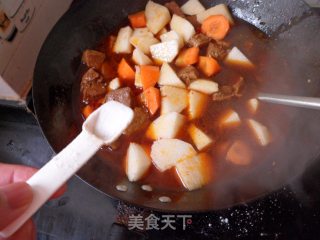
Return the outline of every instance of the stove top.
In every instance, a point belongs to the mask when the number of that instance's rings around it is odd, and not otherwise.
[[[242,239],[318,239],[320,232],[320,163],[312,166],[303,175],[280,190],[249,203],[218,211],[195,214],[175,214],[154,212],[128,205],[120,201],[112,199],[97,191],[75,176],[68,183],[68,190],[61,198],[48,202],[34,217],[37,227],[39,240],[51,240],[62,239],[67,240],[110,239]],[[32,113],[26,109],[1,106],[0,111],[0,162],[22,164],[39,167],[52,157],[54,153],[42,135],[41,131]]]

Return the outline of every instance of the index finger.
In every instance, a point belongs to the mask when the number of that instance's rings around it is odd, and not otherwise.
[[[8,164],[0,163],[0,173],[1,171],[0,178],[0,186],[1,186],[17,182],[23,182],[27,181],[30,177],[38,171],[38,169],[26,166],[19,165],[13,164]],[[66,185],[63,185],[57,192],[53,194],[52,198],[56,198],[61,196],[66,190]]]
[[[0,163],[0,173],[1,171],[0,180],[0,186],[17,182],[26,181],[37,171],[37,169],[30,167],[20,165],[12,164],[8,164]]]

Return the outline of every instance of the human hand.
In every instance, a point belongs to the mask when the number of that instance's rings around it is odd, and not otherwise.
[[[16,218],[22,214],[28,207],[32,201],[33,195],[32,189],[25,181],[29,179],[37,170],[33,168],[24,166],[17,165],[5,164],[0,163],[0,230],[4,228]],[[12,236],[7,240],[34,240],[36,237],[36,233],[35,226],[31,219],[30,219]],[[65,189],[65,185],[57,193],[56,192],[52,198],[58,197],[64,193]],[[0,240],[4,239],[0,237]]]

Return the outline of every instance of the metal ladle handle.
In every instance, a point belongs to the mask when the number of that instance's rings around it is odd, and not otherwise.
[[[285,105],[305,108],[314,109],[320,110],[320,98],[310,97],[292,96],[276,94],[263,93],[259,93],[257,98],[262,101],[267,102]]]

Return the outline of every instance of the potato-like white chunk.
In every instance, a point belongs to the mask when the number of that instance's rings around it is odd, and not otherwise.
[[[208,95],[192,90],[190,90],[188,96],[189,101],[188,112],[188,116],[190,120],[196,119],[201,117],[203,114],[207,106],[208,100]]]
[[[182,37],[185,42],[188,42],[191,37],[195,34],[195,30],[192,24],[187,20],[186,19],[174,14],[171,20],[170,25],[171,29],[178,33]]]
[[[234,142],[228,150],[226,156],[226,160],[236,165],[246,165],[250,164],[252,160],[253,154],[251,150],[247,144],[242,141],[238,140]]]
[[[198,14],[197,15],[197,21],[200,23],[202,23],[204,20],[210,16],[215,15],[223,15],[229,20],[230,24],[234,25],[234,21],[230,12],[228,8],[225,4],[219,4],[215,6],[210,8],[203,12],[201,12]]]
[[[247,107],[249,111],[251,114],[255,114],[257,111],[259,106],[259,102],[258,99],[254,98],[250,99],[247,102]]]
[[[169,23],[171,18],[169,10],[164,6],[160,4],[156,3],[152,1],[149,1],[146,6],[145,11],[147,26],[152,33],[156,34],[164,27]]]
[[[219,91],[219,88],[218,83],[214,82],[210,80],[199,79],[199,80],[194,81],[189,85],[189,89],[193,90],[198,91],[205,94],[211,94]]]
[[[220,121],[220,125],[224,127],[234,127],[240,125],[241,121],[240,117],[239,117],[238,113],[231,109],[227,111],[226,111],[223,115]]]
[[[135,63],[139,65],[151,65],[152,63],[151,59],[146,55],[138,48],[136,48],[133,52],[132,58]]]
[[[249,119],[248,122],[249,127],[254,135],[256,139],[261,146],[267,146],[271,141],[271,135],[269,131],[266,126],[255,120],[251,119]]]
[[[183,161],[178,162],[176,166],[176,170],[179,177],[185,188],[186,188],[191,191],[202,187],[205,185],[212,179],[213,175],[213,168],[210,157],[205,153],[201,153],[197,155],[183,160]]]
[[[116,90],[120,88],[121,87],[121,83],[119,79],[120,78],[113,78],[115,79],[111,80],[108,86],[109,90]]]
[[[187,15],[195,15],[205,11],[205,9],[203,5],[201,4],[199,0],[189,0],[183,5],[181,7],[182,12]]]
[[[130,43],[134,46],[139,49],[145,54],[150,54],[150,46],[154,44],[159,43],[159,40],[153,36],[153,34],[147,29],[149,28],[137,28],[135,29],[134,29],[133,33],[130,39]]]
[[[160,88],[161,94],[161,115],[166,113],[175,112],[179,113],[183,111],[188,105],[188,92],[186,89],[169,86],[163,86]]]
[[[141,71],[140,66],[136,65],[135,68],[135,81],[134,83],[137,88],[142,88],[143,86],[141,80]]]
[[[132,30],[130,26],[126,26],[128,27],[124,27],[119,30],[117,38],[114,45],[113,50],[116,53],[131,53],[132,51],[132,47],[130,43],[130,38],[132,34]]]
[[[171,112],[171,113],[166,114],[159,117],[151,123],[146,133],[147,137],[153,140],[155,140],[163,138],[175,138],[180,131],[186,120],[184,116],[180,114],[175,112]]]
[[[127,151],[126,160],[126,173],[129,180],[129,181],[133,182],[134,181],[138,181],[147,171],[151,165],[151,159],[148,155],[143,148],[143,147],[136,143],[130,143],[129,147]]]
[[[253,68],[254,66],[252,62],[236,47],[233,47],[231,51],[230,51],[225,59],[225,63],[229,65],[237,65],[250,68]]]
[[[172,30],[170,31],[165,33],[161,35],[160,36],[161,41],[164,42],[170,41],[173,40],[177,40],[179,44],[179,48],[181,49],[184,45],[184,41],[182,37],[176,32]]]
[[[190,124],[187,130],[194,144],[200,152],[201,151],[213,143],[212,139],[200,129],[193,124]]]
[[[162,172],[169,169],[174,166],[179,162],[184,160],[185,159],[195,156],[197,153],[194,149],[191,144],[188,143],[178,139],[161,139],[154,142],[151,148],[151,157],[154,165]]]
[[[184,88],[186,87],[184,83],[185,82],[182,82],[175,72],[170,66],[168,63],[163,63],[163,64],[160,71],[160,76],[158,82],[158,84],[162,86],[164,85],[173,86],[177,87]]]
[[[164,42],[156,44],[150,46],[150,51],[153,58],[154,59],[163,62],[172,62],[177,55],[179,51],[179,44],[177,40],[172,40],[170,41]]]

